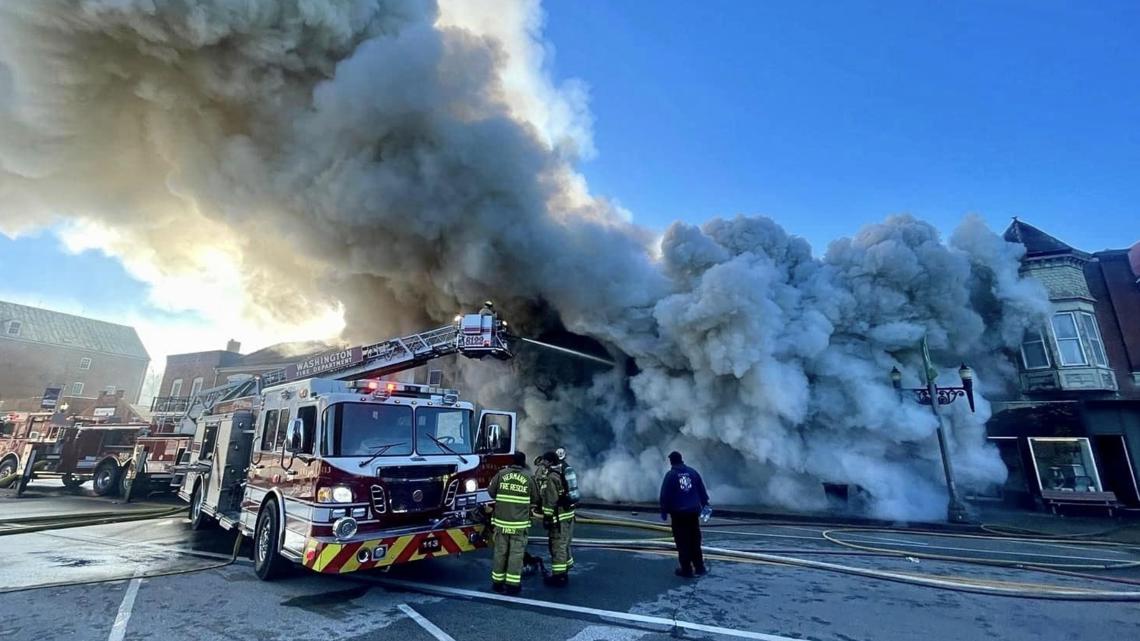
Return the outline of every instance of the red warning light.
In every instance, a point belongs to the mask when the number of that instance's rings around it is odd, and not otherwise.
[[[395,391],[396,389],[396,384],[394,383],[388,383],[387,386],[387,391],[390,393]]]
[[[378,388],[378,382],[376,381],[369,381],[368,385],[368,389],[373,390],[379,389]]]

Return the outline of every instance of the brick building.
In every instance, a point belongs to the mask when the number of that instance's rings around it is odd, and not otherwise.
[[[326,351],[330,346],[321,342],[302,342],[277,344],[245,355],[240,354],[240,343],[230,340],[226,350],[195,352],[168,356],[165,370],[159,393],[153,401],[151,408],[159,417],[176,414],[185,410],[190,400],[200,391],[225,384],[231,377],[248,375],[257,376],[279,369],[306,356]]]
[[[1128,505],[1140,505],[1140,492],[1136,480],[1140,475],[1140,274],[1140,242],[1131,249],[1088,253],[1077,249],[1016,218],[1005,232],[1005,240],[1026,246],[1021,272],[1044,283],[1054,310],[1045,326],[1028,331],[1017,356],[1020,367],[1020,386],[1014,395],[994,402],[994,414],[987,426],[990,439],[997,445],[1011,474],[999,493],[1006,501],[1026,505],[1040,505],[1057,492],[1111,493]]]
[[[39,410],[46,389],[59,389],[60,403],[94,400],[104,393],[119,394],[129,402],[137,402],[149,363],[149,357],[136,331],[130,327],[8,302],[0,301],[0,409],[11,411]]]

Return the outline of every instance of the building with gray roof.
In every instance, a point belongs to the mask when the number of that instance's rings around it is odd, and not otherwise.
[[[39,409],[46,390],[59,389],[60,404],[69,399],[96,399],[103,393],[116,394],[120,392],[129,402],[137,402],[150,360],[135,328],[107,322],[4,301],[0,301],[0,411]]]

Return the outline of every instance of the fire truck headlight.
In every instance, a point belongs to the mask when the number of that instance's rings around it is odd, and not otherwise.
[[[350,488],[342,486],[337,486],[333,487],[322,487],[317,490],[317,502],[322,503],[349,503],[353,501],[353,494]]]
[[[344,517],[336,521],[333,525],[333,531],[334,535],[337,539],[344,540],[352,537],[357,532],[358,526],[356,519],[349,517]]]
[[[465,487],[465,492],[470,493],[475,492],[478,488],[478,482],[474,479],[469,479],[465,481],[464,489]]]

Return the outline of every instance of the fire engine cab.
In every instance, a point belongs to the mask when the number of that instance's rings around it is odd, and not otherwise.
[[[198,529],[212,520],[253,538],[255,571],[262,580],[276,577],[290,561],[322,573],[344,573],[484,548],[481,508],[492,501],[486,491],[492,475],[510,463],[517,441],[514,412],[490,410],[478,412],[453,389],[379,379],[452,353],[475,358],[509,358],[504,322],[490,315],[459,316],[454,325],[421,334],[318,356],[257,380],[237,382],[196,419],[194,436],[177,470],[182,481],[178,495],[189,502],[191,526]]]

